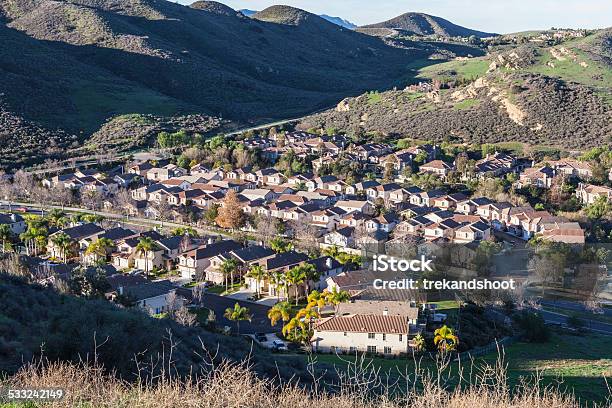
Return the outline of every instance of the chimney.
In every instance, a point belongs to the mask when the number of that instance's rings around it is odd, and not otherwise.
[[[383,311],[383,316],[388,316],[388,309],[386,306],[385,309]]]
[[[213,237],[209,237],[207,240],[207,244],[213,244],[215,242]]]
[[[118,295],[122,296],[124,291],[123,288],[123,286],[119,286],[117,290]]]
[[[332,267],[332,259],[331,257],[327,257],[325,263],[326,267],[329,269],[333,268]]]
[[[16,214],[12,213],[11,212],[10,218],[12,222],[17,222],[17,218]]]

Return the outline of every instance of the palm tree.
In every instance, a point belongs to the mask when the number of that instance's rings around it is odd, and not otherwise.
[[[65,214],[62,210],[58,209],[52,209],[47,213],[47,217],[49,220],[50,224],[61,228],[65,225],[66,221]]]
[[[150,252],[154,251],[157,247],[156,243],[154,241],[151,237],[141,237],[135,249],[135,252],[137,255],[142,254],[145,260],[144,269],[146,275],[148,275],[149,270],[148,265],[149,264],[148,260],[148,256]]]
[[[274,237],[270,242],[270,247],[274,252],[279,253],[284,253],[293,250],[293,244],[284,240],[283,239],[279,237]]]
[[[434,344],[438,346],[438,349],[442,352],[450,351],[454,350],[459,342],[458,337],[454,334],[453,329],[448,327],[445,325],[435,330],[434,335]]]
[[[249,313],[249,309],[245,307],[242,307],[236,302],[233,309],[232,308],[228,308],[225,310],[224,317],[231,321],[235,321],[237,324],[237,335],[240,335],[240,321],[244,321],[246,320],[250,322],[252,317]]]
[[[425,347],[425,340],[421,333],[420,333],[416,335],[413,341],[414,341],[414,351],[419,352],[423,351]]]
[[[338,306],[341,303],[346,302],[350,300],[350,294],[346,291],[338,291],[335,286],[332,291],[325,292],[327,303],[334,305],[336,315],[337,314]]]
[[[307,263],[303,263],[305,264],[300,265],[305,275],[306,279],[305,278],[306,288],[306,295],[308,295],[310,288],[309,282],[312,281],[316,283],[320,279],[321,275],[321,272],[316,269],[316,268],[313,264]]]
[[[237,265],[237,260],[233,258],[229,258],[224,260],[220,266],[220,270],[224,276],[225,279],[226,291],[228,290],[228,278],[227,280],[228,275],[231,276],[231,283],[233,287],[233,275],[237,268],[238,264]]]
[[[37,255],[39,246],[43,247],[46,242],[48,230],[43,219],[37,218],[32,217],[27,219],[26,222],[28,227],[26,231],[20,235],[20,239],[25,242],[27,254],[30,255],[32,254]]]
[[[280,289],[281,287],[284,283],[284,273],[280,271],[274,271],[270,276],[271,281],[275,284],[276,288],[277,299],[280,303]]]
[[[326,248],[323,250],[323,254],[332,258],[337,259],[337,258],[341,252],[337,246],[335,245],[334,244],[333,246]]]
[[[273,307],[269,309],[267,315],[270,320],[272,326],[275,326],[279,320],[286,322],[290,320],[291,314],[291,304],[287,301],[276,303]]]
[[[0,224],[0,238],[2,241],[2,252],[4,253],[6,250],[7,244],[7,240],[9,244],[9,246],[12,233],[10,226],[7,224]]]
[[[289,299],[289,285],[293,285],[295,288],[295,301],[296,307],[298,304],[299,297],[298,290],[298,286],[305,282],[306,278],[306,274],[303,268],[299,265],[292,268],[286,272],[285,276],[285,280],[287,284],[287,295]]]
[[[111,239],[107,238],[101,238],[96,241],[92,242],[88,247],[85,252],[88,255],[95,255],[96,261],[100,260],[105,260],[108,254],[108,250],[114,247],[114,243]]]
[[[73,243],[71,237],[64,232],[59,232],[52,236],[51,240],[54,246],[58,248],[62,256],[62,260],[65,264],[67,261],[67,256]]]
[[[307,299],[308,303],[307,308],[311,308],[316,307],[318,312],[320,312],[320,309],[324,307],[327,303],[326,295],[316,290],[313,290],[307,297]]]
[[[252,265],[247,275],[255,279],[256,281],[256,296],[258,300],[260,296],[260,283],[267,275],[267,271],[260,265],[255,264],[257,265]]]

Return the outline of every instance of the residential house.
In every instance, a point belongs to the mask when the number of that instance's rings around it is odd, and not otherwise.
[[[519,175],[519,179],[516,184],[518,188],[522,188],[532,186],[549,189],[552,185],[553,180],[556,175],[556,171],[552,168],[547,166],[542,166],[540,167],[535,167],[526,169]]]
[[[453,166],[441,160],[434,160],[420,166],[419,169],[421,173],[425,173],[432,174],[436,175],[443,179],[445,179],[449,173],[449,172],[453,170]]]
[[[243,248],[240,244],[232,240],[224,240],[216,242],[208,242],[186,252],[181,253],[178,257],[177,267],[183,279],[200,279],[204,277],[206,269],[211,265],[210,259],[215,256]]]
[[[354,354],[359,352],[371,354],[394,355],[403,355],[409,353],[409,342],[410,326],[408,316],[390,315],[384,312],[379,314],[355,314],[343,316],[337,316],[321,319],[314,325],[314,333],[311,341],[314,351],[318,352],[341,353]]]
[[[612,201],[612,188],[604,186],[599,186],[591,184],[586,184],[580,183],[576,191],[576,195],[582,204],[588,205],[593,203],[600,197],[606,197],[608,201]]]
[[[172,308],[180,307],[183,303],[183,299],[176,295],[176,288],[169,280],[164,280],[152,282],[142,277],[127,275],[117,274],[108,278],[111,289],[106,295],[109,300],[113,300],[118,302],[124,299],[152,315],[168,312]]]
[[[0,225],[8,225],[10,230],[13,235],[17,236],[22,233],[26,231],[26,223],[24,219],[21,215],[14,213],[6,214],[8,213],[0,213]]]

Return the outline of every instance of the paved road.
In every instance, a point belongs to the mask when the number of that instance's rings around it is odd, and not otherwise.
[[[587,308],[583,303],[564,300],[554,300],[542,299],[540,302],[541,305],[546,306],[569,310],[570,311],[585,312],[589,313],[590,312]],[[612,308],[603,308],[602,311],[605,316],[612,317]]]
[[[586,329],[587,328],[591,330],[591,331],[606,335],[612,336],[612,324],[610,324],[594,320],[580,319]],[[544,310],[539,310],[539,312],[547,323],[560,324],[567,324],[568,315],[557,313]]]
[[[245,321],[240,321],[240,334],[271,333],[280,331],[282,327],[280,322],[275,326],[271,326],[270,321],[267,316],[268,311],[271,307],[252,302],[233,299],[228,297],[211,294],[205,292],[199,305],[205,307],[214,311],[216,319],[217,327],[229,326],[235,334],[237,327],[237,323],[230,321],[223,316],[227,308],[233,308],[236,303],[248,308],[252,317],[251,322]],[[191,290],[184,288],[179,288],[178,293],[189,297]]]
[[[104,211],[96,211],[75,207],[68,207],[60,205],[53,205],[49,204],[44,206],[44,211],[48,211],[51,209],[60,209],[68,213],[85,213],[99,215],[107,219],[116,220],[129,225],[147,226],[154,227],[169,228],[190,227],[196,230],[199,234],[206,235],[217,235],[230,237],[230,235],[222,231],[193,226],[193,225],[152,219],[139,217],[131,217],[127,218],[123,215]],[[29,214],[40,214],[41,210],[40,206],[29,203],[17,202],[11,202],[11,208],[23,207],[27,209]],[[9,207],[7,202],[3,201],[0,204],[0,208],[5,209]]]
[[[305,116],[295,118],[279,120],[272,122],[259,125],[241,128],[224,133],[227,136],[235,136],[245,132],[265,129],[271,127],[297,122],[307,116],[322,112],[332,107],[332,106],[315,111]],[[49,169],[26,169],[29,173],[42,175],[43,174],[56,173],[81,167],[85,167],[95,165],[99,163],[98,158],[89,159],[86,157],[77,158],[77,164],[75,165],[68,164]],[[102,158],[105,164],[121,161],[138,154],[148,153],[151,149],[141,149],[127,152],[119,153]],[[93,153],[91,157],[95,156]]]

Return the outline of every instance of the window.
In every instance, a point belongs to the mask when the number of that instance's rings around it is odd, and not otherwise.
[[[382,340],[385,341],[386,341],[386,335],[384,332],[382,335]]]
[[[384,354],[391,354],[391,347],[385,346],[384,349]]]
[[[368,333],[368,339],[375,339],[375,333]]]
[[[375,346],[367,346],[367,353],[373,354],[377,353],[376,352],[377,347]]]
[[[399,341],[402,342],[403,341],[402,334],[399,334]]]

